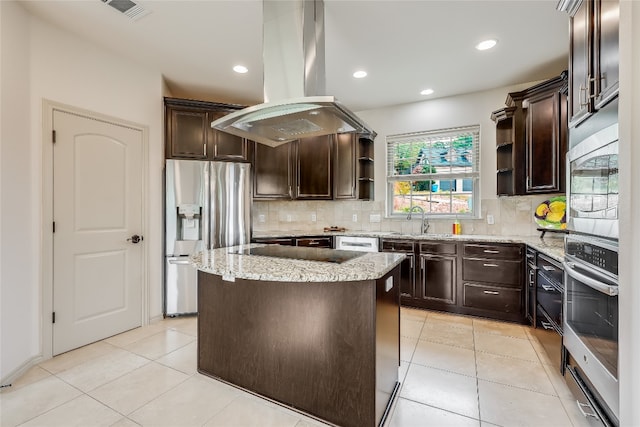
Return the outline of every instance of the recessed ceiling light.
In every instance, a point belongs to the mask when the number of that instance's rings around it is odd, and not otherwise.
[[[429,89],[422,90],[420,93],[422,95],[430,95],[434,93],[434,90],[429,88]]]
[[[478,50],[487,50],[492,48],[497,44],[497,40],[493,39],[489,39],[481,42],[474,47]]]
[[[367,76],[367,72],[362,70],[361,70],[354,72],[353,75],[354,78],[363,78]]]
[[[248,68],[242,65],[237,65],[233,67],[233,69],[235,72],[243,74],[248,72]]]

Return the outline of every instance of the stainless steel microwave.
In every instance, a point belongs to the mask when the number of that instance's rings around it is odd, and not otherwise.
[[[591,135],[578,143],[568,152],[567,159],[568,192],[567,203],[567,229],[574,232],[583,233],[611,239],[618,239],[619,196],[618,187],[618,124],[615,123]]]

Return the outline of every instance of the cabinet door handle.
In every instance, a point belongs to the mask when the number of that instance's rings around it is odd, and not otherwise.
[[[546,291],[551,292],[557,291],[556,290],[553,286],[541,284],[540,286]]]
[[[292,198],[292,186],[289,186],[289,197]]]
[[[589,105],[588,99],[587,86],[582,84],[580,84],[579,89],[579,94],[578,101],[579,99],[579,104],[582,108]],[[583,98],[582,94],[584,93],[585,95],[585,102],[583,102]]]
[[[485,250],[482,252],[487,253],[494,254],[498,254],[501,252],[497,250]]]
[[[494,291],[484,290],[483,293],[489,295],[499,295],[499,292],[498,291]]]
[[[311,246],[312,245],[318,245],[321,243],[318,241],[311,241],[307,243]]]
[[[206,158],[207,153],[207,149],[206,144],[205,142],[203,145],[203,154]]]
[[[486,267],[498,267],[500,266],[496,264],[484,263],[483,262],[483,266]]]
[[[544,265],[543,268],[545,271],[555,271],[556,269],[554,267],[546,265]]]

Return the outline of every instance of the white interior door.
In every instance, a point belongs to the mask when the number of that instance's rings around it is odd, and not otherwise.
[[[53,214],[55,229],[53,236],[53,305],[54,309],[53,350],[54,355],[94,342],[141,325],[142,312],[143,258],[143,240],[134,244],[132,236],[142,234],[142,166],[143,136],[141,131],[92,118],[55,110],[52,115],[56,141],[53,148]]]

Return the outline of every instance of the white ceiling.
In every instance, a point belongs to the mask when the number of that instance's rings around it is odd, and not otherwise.
[[[443,0],[373,0],[325,0],[326,93],[335,96],[352,110],[358,111],[546,79],[567,68],[568,54],[568,15],[555,9],[558,0]],[[136,2],[152,13],[135,22],[99,0],[47,1],[20,0],[26,9],[46,20],[162,73],[174,96],[221,101],[249,105],[262,102],[262,0],[207,1],[167,0],[140,0]],[[494,49],[482,53],[473,48],[476,43],[487,38],[496,38],[500,41]],[[232,65],[243,64],[249,68],[249,73],[242,75],[232,72]],[[352,72],[365,69],[369,75],[359,80],[352,78]],[[428,97],[418,94],[424,88],[433,88],[436,92]]]

